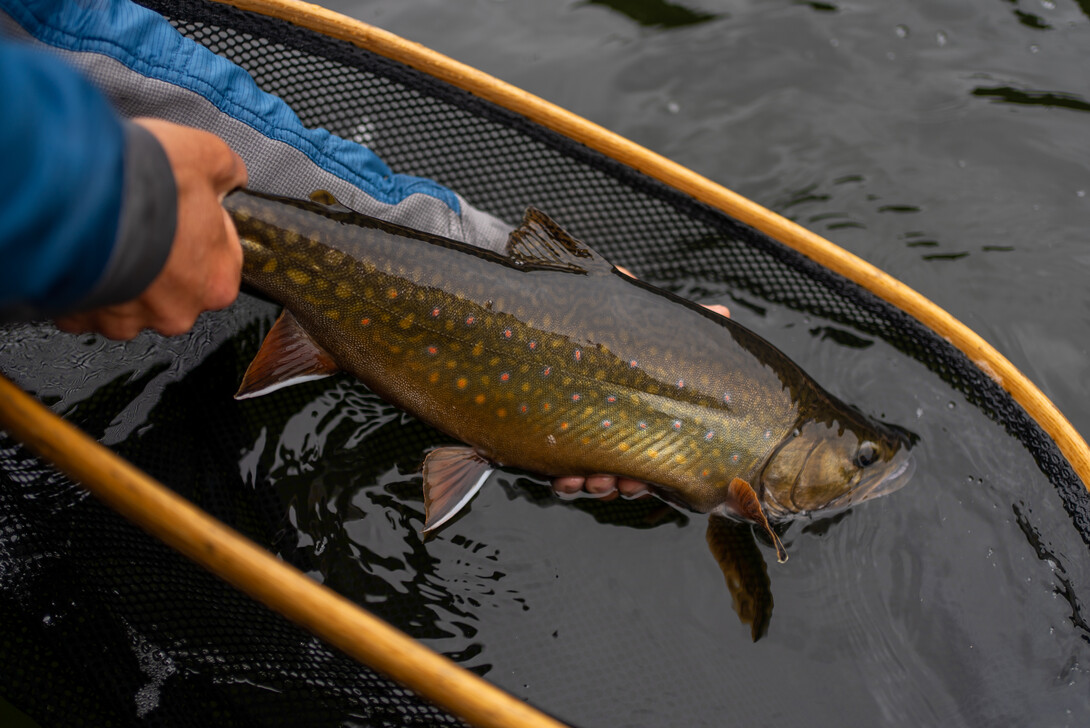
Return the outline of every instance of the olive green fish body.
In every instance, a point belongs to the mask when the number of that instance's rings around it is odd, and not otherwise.
[[[553,476],[610,473],[648,482],[664,498],[703,513],[724,508],[733,479],[759,484],[774,455],[805,423],[858,421],[868,428],[877,426],[837,402],[775,348],[736,323],[689,302],[628,278],[537,213],[513,235],[508,257],[324,205],[235,193],[226,202],[244,243],[244,282],[281,302],[339,368],[357,377],[383,398],[474,448],[487,461]],[[783,495],[761,492],[781,518],[789,514],[792,483]]]

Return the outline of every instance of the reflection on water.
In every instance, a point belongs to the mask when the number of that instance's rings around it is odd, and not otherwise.
[[[604,6],[622,14],[642,26],[663,29],[671,29],[700,24],[728,16],[723,13],[709,13],[691,9],[682,4],[670,2],[666,0],[584,0],[582,4]]]

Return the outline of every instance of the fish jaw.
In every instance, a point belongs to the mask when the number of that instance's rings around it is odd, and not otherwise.
[[[778,498],[774,489],[766,487],[763,481],[759,489],[761,502],[769,519],[776,522],[806,518],[812,518],[819,514],[823,516],[831,515],[868,500],[890,494],[906,485],[916,471],[916,459],[907,448],[901,448],[881,469],[871,472],[860,471],[854,475],[845,492],[825,502],[819,507],[802,507],[793,500],[794,488],[787,498]]]

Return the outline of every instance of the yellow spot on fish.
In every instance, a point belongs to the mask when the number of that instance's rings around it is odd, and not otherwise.
[[[567,422],[563,422],[560,424],[560,428],[562,431],[566,431],[569,427],[569,423]]]
[[[335,249],[328,249],[324,255],[324,258],[327,265],[335,266],[342,262],[345,256],[344,253]]]
[[[686,464],[686,457],[682,454],[678,454],[675,458],[675,463],[681,465]]]
[[[530,388],[530,386],[529,382],[524,382],[521,387],[521,391],[525,392],[529,392]]]
[[[440,374],[437,370],[429,375],[429,382],[433,383],[433,384],[438,382],[440,378]]]
[[[630,448],[629,444],[625,442],[622,442],[617,445],[618,449],[622,452],[627,452]]]
[[[341,314],[339,310],[334,309],[330,309],[324,312],[326,317],[335,320],[339,320]]]
[[[295,269],[289,269],[286,273],[287,277],[296,285],[306,285],[310,280],[310,276],[301,270]]]
[[[652,458],[657,458],[659,454],[659,451],[654,449],[651,449],[647,450],[647,455]]]
[[[278,260],[275,258],[270,258],[264,265],[262,268],[262,272],[269,274],[274,273],[278,266]]]
[[[407,329],[411,327],[413,323],[414,319],[414,313],[409,313],[400,320],[398,324],[399,328],[403,329]]]
[[[501,408],[496,411],[496,413],[497,417],[502,418],[506,417],[507,413],[507,409]]]
[[[448,369],[451,369],[456,368],[457,364],[455,360],[448,360],[445,364]]]
[[[478,394],[475,398],[475,402],[478,404],[483,404],[486,400],[486,398],[484,394]]]
[[[390,299],[396,299],[398,296],[398,291],[394,288],[389,288],[386,293],[387,297]]]
[[[456,380],[456,387],[461,390],[461,389],[465,389],[468,384],[468,378],[462,377]]]
[[[353,290],[351,286],[342,281],[337,283],[334,292],[335,296],[342,298],[348,298],[352,296]]]
[[[390,353],[397,355],[403,352],[402,347],[397,345],[391,345],[389,348]]]
[[[474,346],[472,350],[473,356],[480,356],[483,352],[484,348],[482,342],[477,342]]]

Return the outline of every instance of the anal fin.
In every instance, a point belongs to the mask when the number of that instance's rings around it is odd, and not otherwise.
[[[473,449],[465,446],[451,446],[438,448],[428,453],[423,466],[425,509],[425,520],[423,532],[427,533],[439,527],[455,516],[474,496],[493,470],[492,465]]]
[[[775,548],[778,562],[783,563],[787,561],[788,555],[778,536],[772,528],[760,504],[758,497],[750,484],[739,478],[734,478],[728,486],[728,492],[736,507],[739,515],[761,527],[770,538]]]
[[[257,397],[297,383],[319,379],[337,373],[340,369],[330,355],[310,337],[290,312],[285,309],[270,330],[257,354],[247,369],[235,399],[243,399]]]

